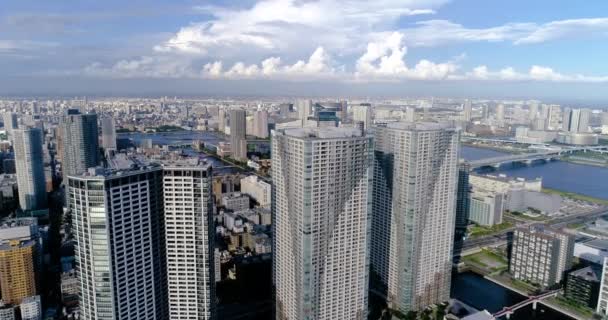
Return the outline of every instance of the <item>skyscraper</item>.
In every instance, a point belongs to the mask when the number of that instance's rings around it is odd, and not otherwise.
[[[472,118],[472,105],[470,100],[468,99],[466,99],[463,105],[463,121],[470,122]]]
[[[562,130],[577,133],[584,133],[589,132],[589,127],[590,113],[591,113],[589,109],[570,109],[568,108],[564,110],[562,125]]]
[[[116,131],[114,121],[111,117],[106,117],[101,119],[102,143],[102,147],[106,150],[117,150],[116,141]]]
[[[355,105],[352,107],[353,113],[353,120],[355,121],[359,121],[363,122],[364,126],[364,130],[368,130],[372,124],[372,120],[371,113],[372,113],[371,106],[370,104],[361,104],[359,105]]]
[[[108,320],[123,319],[167,319],[166,309],[167,305],[166,294],[163,209],[162,202],[162,171],[159,165],[139,166],[135,164],[129,169],[91,169],[86,174],[67,176],[67,203],[72,215],[72,225],[76,243],[76,260],[80,289],[79,303],[81,315],[84,319]]]
[[[8,112],[3,114],[3,121],[5,130],[7,134],[7,135],[11,136],[13,130],[18,128],[18,121],[16,113]]]
[[[496,115],[496,122],[497,120],[499,124],[503,124],[505,120],[505,108],[504,104],[498,104],[496,107],[496,112],[495,117]]]
[[[78,175],[84,173],[88,168],[96,166],[99,162],[99,148],[98,135],[97,114],[81,114],[77,109],[70,109],[62,119],[61,128],[61,134],[63,149],[62,164],[62,168],[65,178],[69,175]]]
[[[166,259],[168,285],[169,319],[176,320],[184,320],[195,319],[202,320],[215,319],[215,300],[214,295],[215,277],[214,248],[213,243],[215,232],[213,217],[212,182],[212,172],[211,165],[197,162],[187,163],[168,163],[163,165],[163,192],[165,213]]]
[[[371,137],[361,135],[361,131],[353,128],[329,128],[316,128],[288,129],[274,131],[272,139],[272,174],[275,191],[273,198],[273,237],[275,258],[273,262],[273,279],[276,290],[276,319],[288,320],[313,319],[317,320],[346,319],[362,320],[367,318],[371,195],[372,164],[373,158]]]
[[[232,154],[232,158],[239,161],[247,161],[247,153],[246,130],[246,112],[241,109],[234,109],[230,111],[230,138]]]
[[[305,126],[308,118],[311,115],[312,111],[312,101],[307,99],[301,99],[296,102],[297,104],[297,109],[299,117],[299,118],[302,122],[302,126]]]
[[[223,133],[225,132],[226,118],[226,113],[225,109],[221,108],[220,108],[218,112],[218,130]]]
[[[12,240],[0,245],[0,290],[3,301],[10,304],[19,304],[25,298],[37,294],[36,275],[36,242],[32,240],[21,241],[19,240]]]
[[[264,110],[259,110],[261,111],[256,111],[254,114],[254,135],[259,138],[264,138],[262,139],[268,138],[269,134],[268,131],[268,112]]]
[[[17,176],[19,199],[20,206],[22,210],[36,210],[46,208],[47,199],[43,158],[43,146],[42,148],[43,139],[41,130],[37,128],[27,128],[23,129],[13,129],[13,137],[15,153],[15,164]]]
[[[423,310],[426,306],[448,300],[450,288],[458,174],[458,150],[459,132],[448,123],[414,123],[402,122],[376,126],[374,189],[371,261],[373,273],[372,277],[379,280],[379,289],[385,291],[389,306],[402,312]]]

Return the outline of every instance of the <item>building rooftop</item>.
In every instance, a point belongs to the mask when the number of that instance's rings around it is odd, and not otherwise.
[[[586,281],[595,282],[599,282],[601,277],[598,270],[597,269],[590,266],[584,268],[573,271],[570,273],[571,275],[584,280]]]
[[[298,128],[278,130],[279,134],[281,133],[287,136],[295,137],[299,138],[324,139],[332,139],[345,138],[360,137],[362,136],[361,131],[355,128],[349,127],[308,127],[304,128]]]
[[[457,130],[453,123],[449,122],[411,122],[399,121],[397,122],[392,122],[380,124],[377,126],[400,130],[415,131],[431,131],[444,129],[453,130]]]

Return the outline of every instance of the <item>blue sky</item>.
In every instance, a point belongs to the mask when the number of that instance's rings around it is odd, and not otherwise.
[[[156,0],[106,1],[75,0],[53,1],[3,0],[0,11],[0,94],[140,94],[169,93],[197,95],[217,94],[364,95],[415,95],[534,98],[599,101],[608,101],[608,1],[600,0],[579,2],[562,0],[508,1],[456,0],[358,0],[336,1],[327,0],[165,1]]]

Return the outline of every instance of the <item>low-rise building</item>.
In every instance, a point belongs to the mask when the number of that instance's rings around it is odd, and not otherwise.
[[[232,211],[239,211],[249,209],[250,202],[250,198],[246,195],[239,192],[235,192],[231,193],[227,193],[222,195],[221,205],[225,208]]]
[[[469,220],[483,226],[490,226],[502,223],[502,218],[504,207],[504,194],[486,191],[487,190],[473,189],[470,195],[469,210]]]
[[[5,304],[4,302],[0,301],[0,320],[15,320],[15,308],[11,305]]]
[[[241,187],[241,192],[246,194],[253,198],[257,202],[263,207],[269,208],[271,204],[271,200],[272,186],[255,175],[251,175],[242,179],[240,183]]]
[[[511,247],[510,263],[509,270],[514,278],[536,284],[543,288],[549,287],[562,281],[564,277],[564,272],[569,269],[572,263],[574,240],[572,236],[562,232],[548,228],[542,225],[533,225],[527,228],[519,228],[514,231]]]
[[[591,240],[583,241],[575,243],[574,248],[574,256],[582,260],[601,265],[606,257],[608,257],[608,240],[602,239],[593,239]]]
[[[28,297],[23,299],[19,307],[21,314],[21,320],[42,320],[42,308],[40,295]]]

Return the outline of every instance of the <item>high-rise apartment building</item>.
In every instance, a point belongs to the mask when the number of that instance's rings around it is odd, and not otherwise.
[[[18,128],[18,121],[16,113],[8,112],[3,114],[3,121],[5,130],[7,134],[7,135],[11,136],[13,131],[13,130]]]
[[[269,208],[271,204],[272,194],[272,186],[268,183],[262,180],[256,175],[251,175],[244,178],[240,180],[241,188],[241,192],[246,194],[258,202],[260,206],[264,207]]]
[[[373,214],[371,259],[373,279],[378,279],[377,287],[385,292],[389,306],[402,312],[422,310],[429,305],[449,300],[456,207],[458,172],[458,151],[459,131],[448,123],[421,123],[399,122],[376,126]]]
[[[238,109],[230,110],[230,137],[232,156],[235,160],[242,161],[247,161],[247,152],[246,129],[246,114],[245,110]]]
[[[8,305],[1,301],[0,302],[0,320],[15,320],[15,309],[12,305]]]
[[[12,240],[0,245],[0,290],[2,299],[5,303],[14,304],[20,304],[24,298],[37,294],[36,273],[36,260],[36,242],[31,240],[26,241]]]
[[[13,136],[15,155],[15,164],[17,176],[19,199],[20,206],[22,210],[37,210],[45,208],[47,203],[46,185],[43,158],[43,142],[42,131],[37,128],[26,128],[24,129],[13,129]]]
[[[472,118],[472,105],[470,100],[468,99],[466,99],[463,105],[463,121],[468,122],[470,122]]]
[[[222,108],[220,108],[218,112],[218,130],[223,133],[225,132],[226,120],[226,110]]]
[[[116,131],[115,126],[114,119],[110,117],[106,117],[101,119],[102,143],[102,147],[106,150],[117,150]]]
[[[514,278],[535,283],[543,287],[548,287],[561,281],[564,276],[564,272],[570,268],[572,263],[574,246],[574,241],[573,237],[565,233],[547,228],[542,225],[533,225],[528,228],[519,228],[514,231],[513,236],[509,270]]]
[[[352,106],[353,114],[353,119],[355,122],[359,121],[363,122],[364,128],[362,129],[367,130],[371,127],[372,123],[372,114],[371,105],[369,104],[359,104],[361,105],[356,105]]]
[[[69,109],[63,118],[61,125],[61,136],[63,152],[62,161],[62,169],[65,177],[72,175],[78,175],[86,172],[88,168],[97,166],[99,162],[99,148],[98,133],[97,114],[81,114],[77,109]]]
[[[372,138],[353,128],[338,128],[328,127],[275,130],[272,137],[273,217],[274,247],[273,280],[276,291],[276,319],[287,320],[315,319],[313,320],[345,319],[362,320],[367,318],[368,289],[372,167],[373,155]]]
[[[562,125],[562,130],[577,133],[584,133],[589,132],[590,110],[588,109],[570,109],[568,108],[564,110]]]
[[[77,271],[80,284],[80,298],[79,302],[81,317],[92,320],[141,319],[167,319],[166,310],[166,294],[163,209],[162,202],[162,171],[160,166],[133,166],[129,169],[92,169],[81,175],[68,176],[67,203],[72,216],[72,225],[76,243],[76,253]]]
[[[259,138],[264,138],[262,139],[268,138],[269,134],[268,125],[268,112],[264,110],[259,110],[261,111],[257,111],[254,113],[253,126],[253,131],[255,136]]]
[[[213,218],[212,179],[212,170],[209,164],[194,162],[176,162],[163,164],[163,189],[165,220],[166,257],[169,311],[169,320],[187,320],[191,319],[204,320],[215,319],[214,299],[215,285],[214,241],[215,230]]]
[[[312,112],[312,107],[313,105],[311,100],[305,99],[301,99],[296,102],[296,105],[299,117],[302,123],[302,126],[306,126],[307,121]]]

